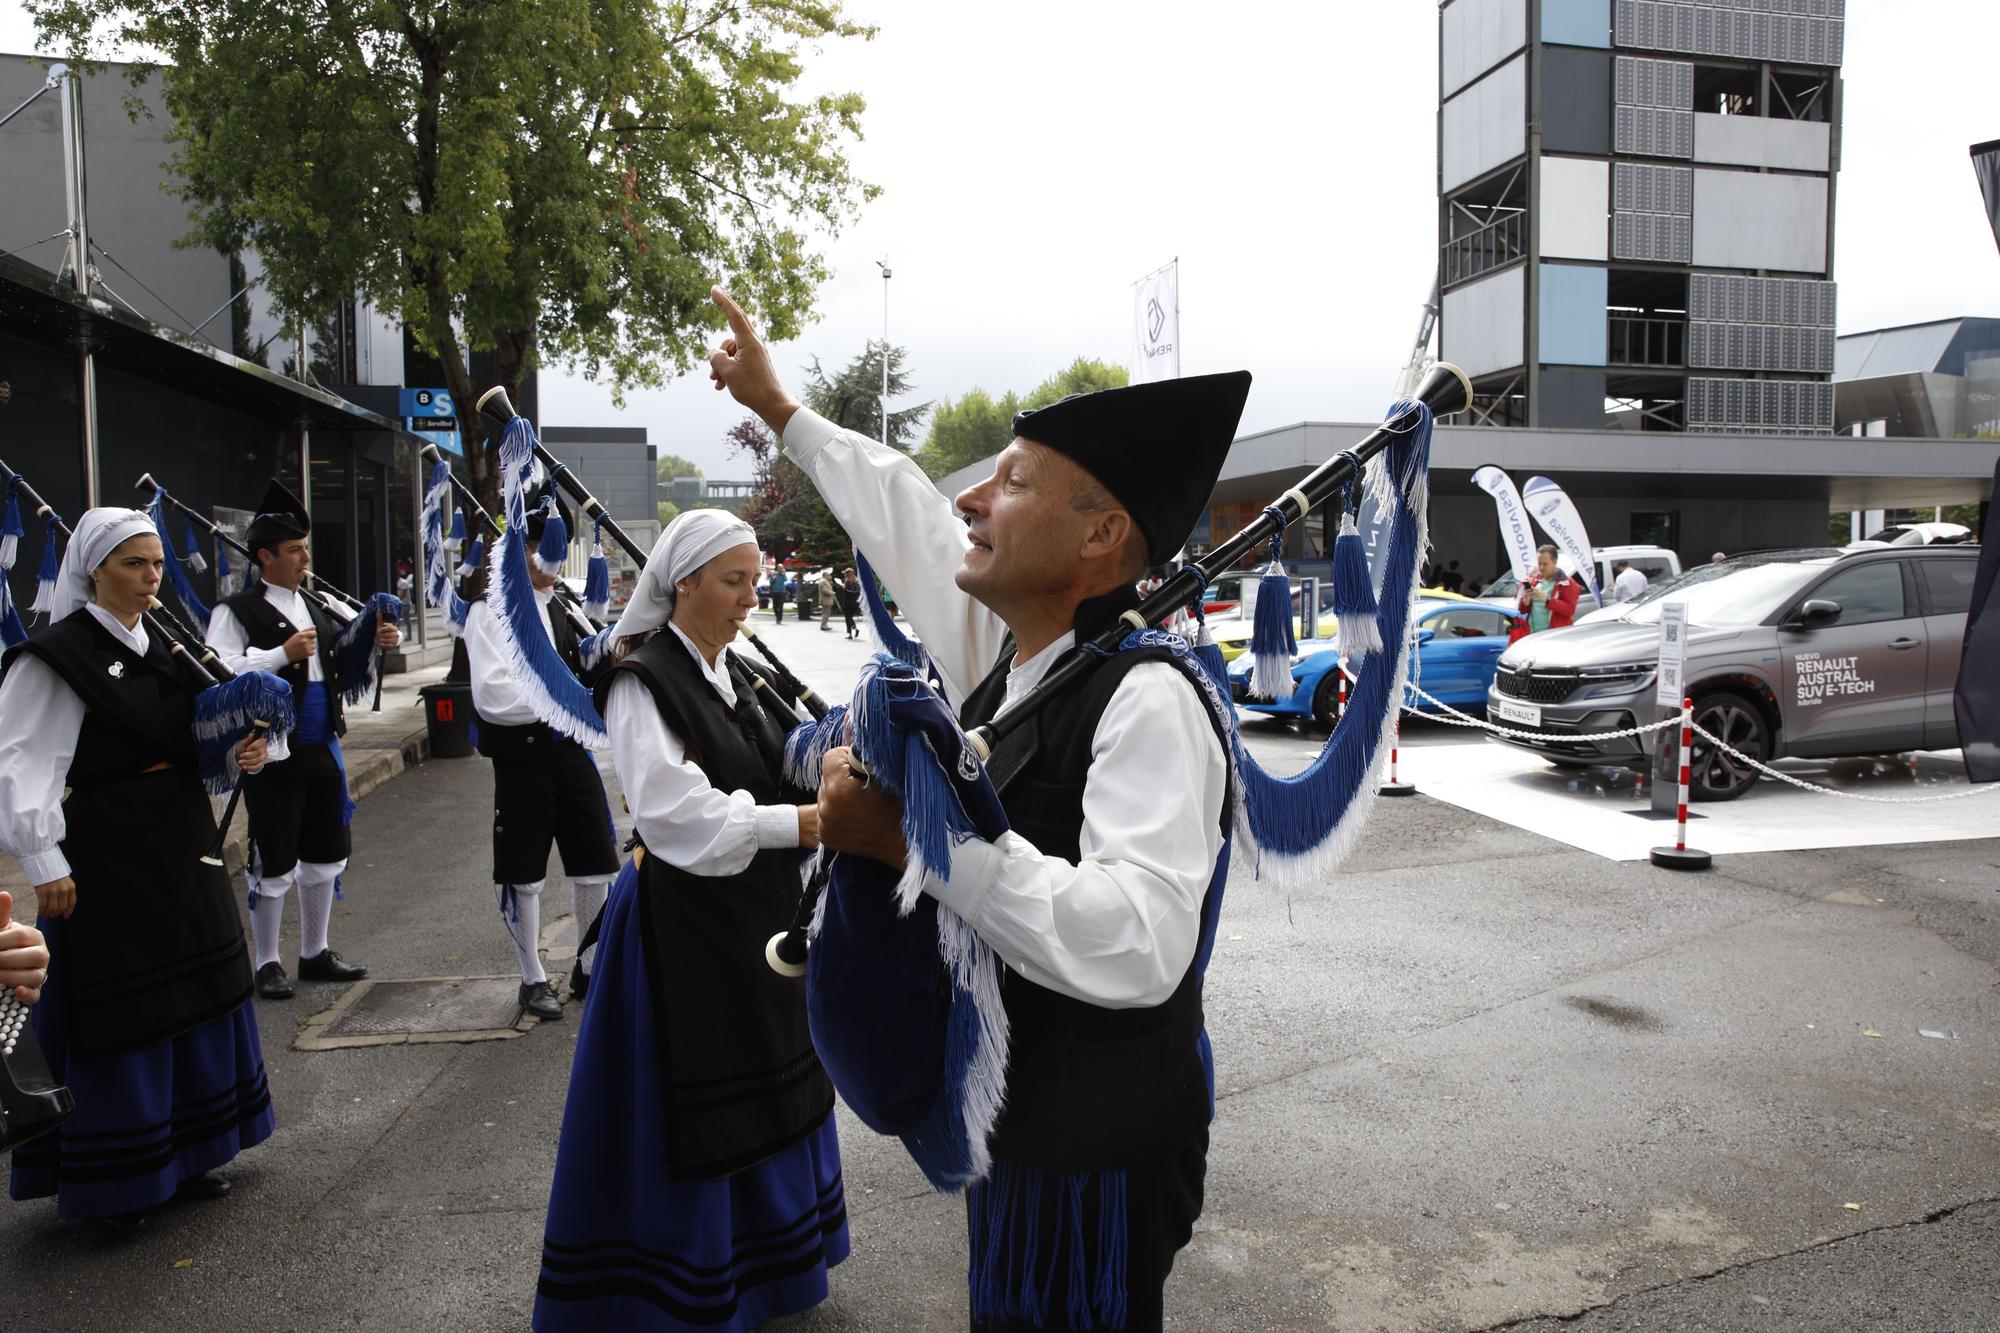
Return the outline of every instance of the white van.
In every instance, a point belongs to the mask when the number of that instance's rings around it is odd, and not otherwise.
[[[1677,554],[1671,549],[1647,545],[1623,545],[1593,548],[1598,586],[1609,599],[1614,578],[1613,567],[1619,563],[1626,563],[1646,577],[1649,585],[1674,577],[1682,571]],[[1519,584],[1508,570],[1478,594],[1480,599],[1510,611],[1518,610]],[[1576,614],[1577,621],[1600,608],[1600,603],[1586,582],[1580,591]],[[1558,557],[1558,565],[1573,577],[1577,573],[1574,563],[1566,553]]]

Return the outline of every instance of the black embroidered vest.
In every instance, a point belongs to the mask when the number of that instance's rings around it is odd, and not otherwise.
[[[1115,1009],[1100,1007],[1051,991],[1008,969],[1001,985],[1011,1031],[1006,1103],[991,1143],[995,1158],[1052,1169],[1086,1171],[1134,1166],[1157,1160],[1198,1140],[1210,1119],[1210,1095],[1199,1043],[1203,1022],[1200,976],[1192,960],[1174,993],[1157,1007]],[[1174,660],[1165,648],[1119,651],[998,746],[988,764],[1013,829],[1046,855],[1079,862],[1084,793],[1098,721],[1125,674],[1142,663]],[[1002,700],[1013,649],[1009,641],[992,673],[967,697],[960,716],[968,729],[992,719]],[[1136,590],[1125,589],[1081,605],[1077,618],[1077,640],[1085,642],[1138,602]],[[1227,830],[1228,795],[1218,816]]]
[[[223,600],[222,605],[228,607],[244,629],[250,647],[261,650],[281,647],[293,634],[308,628],[317,630],[317,652],[327,689],[329,730],[334,737],[344,736],[346,730],[340,682],[336,673],[333,648],[340,626],[315,604],[312,594],[301,591],[299,595],[306,606],[311,624],[295,625],[265,597],[261,580],[254,580],[245,588]],[[291,662],[275,673],[289,683],[295,700],[303,697],[308,685],[306,660]]]
[[[694,875],[649,852],[640,864],[639,909],[651,986],[666,1021],[662,1057],[669,1111],[666,1129],[671,1170],[680,1179],[732,1175],[813,1133],[831,1111],[834,1092],[810,1044],[803,979],[780,977],[764,963],[765,942],[792,919],[802,887],[797,849],[758,851],[746,871],[727,877]],[[668,727],[717,791],[748,791],[759,805],[805,804],[806,794],[786,788],[781,779],[782,739],[795,720],[763,707],[753,695],[746,669],[729,657],[736,704],[724,705],[679,637],[666,629],[601,678],[594,693],[603,712],[613,682],[629,673],[646,686]]]

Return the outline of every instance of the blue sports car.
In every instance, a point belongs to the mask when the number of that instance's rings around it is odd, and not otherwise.
[[[1483,713],[1497,660],[1508,644],[1515,617],[1489,604],[1456,599],[1440,600],[1425,598],[1414,603],[1412,617],[1417,629],[1417,678],[1423,689],[1448,705],[1477,716]],[[1292,667],[1295,689],[1289,701],[1273,702],[1249,695],[1252,655],[1245,653],[1230,664],[1229,676],[1232,699],[1246,709],[1275,715],[1311,716],[1322,725],[1331,726],[1337,710],[1339,650],[1334,638],[1322,638],[1301,642]],[[1406,703],[1413,708],[1427,706],[1412,693],[1406,693]]]

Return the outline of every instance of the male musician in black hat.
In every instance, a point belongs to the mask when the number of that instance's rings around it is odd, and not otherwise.
[[[540,904],[551,846],[560,850],[564,872],[570,881],[578,952],[568,983],[572,998],[586,996],[590,961],[581,939],[602,908],[620,861],[601,774],[589,750],[547,725],[517,680],[513,661],[494,623],[503,613],[482,590],[471,602],[464,631],[481,753],[492,761],[494,783],[493,878],[499,888],[500,910],[522,968],[521,1001],[525,1011],[544,1021],[561,1020],[564,1011],[539,956]],[[567,543],[550,539],[552,528],[561,536],[576,532],[570,511],[549,491],[530,497],[525,536],[530,555],[530,580],[543,627],[572,673],[594,682],[595,671],[585,671],[583,636],[555,591]],[[495,541],[489,560],[500,557],[501,545]]]
[[[354,617],[334,600],[302,587],[310,566],[310,519],[303,501],[274,479],[245,535],[257,577],[214,608],[206,641],[232,670],[261,669],[280,675],[291,685],[297,718],[286,759],[272,761],[243,787],[250,820],[252,917],[257,993],[265,999],[288,999],[295,993],[279,957],[284,897],[296,883],[300,896],[299,978],[343,983],[365,977],[367,968],[346,962],[327,942],[332,903],[350,853],[348,822],[353,808],[339,751],[339,737],[346,732],[341,694],[348,685],[334,649]],[[383,622],[374,628],[375,648],[396,648],[402,635],[395,625]]]
[[[1212,1091],[1201,1011],[1201,976],[1214,926],[1204,911],[1226,836],[1230,766],[1198,681],[1163,649],[1123,650],[998,747],[989,765],[1012,827],[1000,840],[956,847],[948,883],[927,878],[924,889],[964,917],[1009,966],[1002,987],[1011,1033],[1005,1104],[990,1142],[995,1174],[1019,1187],[1011,1202],[988,1184],[970,1189],[974,1328],[1161,1327],[1164,1280],[1200,1212]],[[731,335],[711,358],[713,379],[770,426],[901,601],[964,724],[990,721],[1033,688],[1059,659],[1134,608],[1145,568],[1174,557],[1207,502],[1248,393],[1248,373],[1196,377],[1083,395],[1015,417],[1016,440],[996,459],[994,474],[948,502],[906,455],[816,417],[785,392],[743,311],[717,290]],[[896,804],[851,778],[838,750],[829,758],[820,796],[823,844],[895,866],[906,859]],[[992,1264],[993,1246],[1023,1259]]]

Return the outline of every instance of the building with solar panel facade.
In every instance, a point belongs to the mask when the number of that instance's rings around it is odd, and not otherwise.
[[[1459,423],[1736,434],[1829,434],[1835,425],[1834,193],[1839,151],[1844,0],[1742,0],[1725,4],[1654,0],[1444,0],[1440,7],[1439,123],[1440,354],[1472,375],[1476,402]]]

